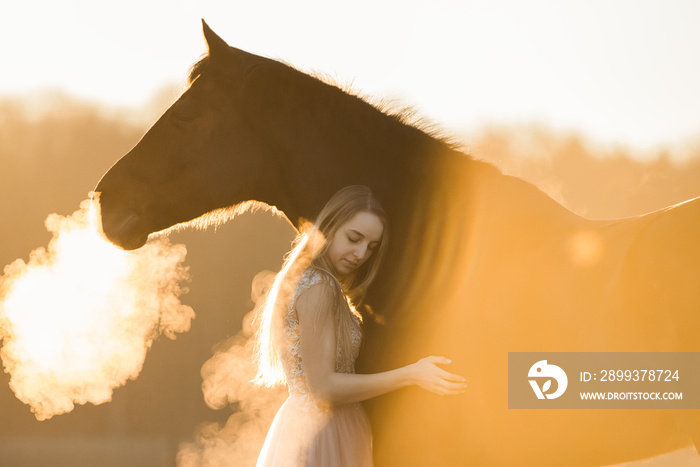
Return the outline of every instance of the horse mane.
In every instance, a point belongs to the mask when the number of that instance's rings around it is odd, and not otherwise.
[[[314,71],[306,72],[281,59],[272,60],[310,78],[337,89],[344,94],[357,99],[369,105],[384,115],[402,124],[416,129],[453,150],[466,153],[466,148],[464,143],[441,128],[438,124],[427,117],[420,114],[416,108],[402,103],[395,99],[379,98],[364,93],[356,89],[351,82],[342,82],[330,74],[325,72]],[[187,82],[187,87],[191,86],[194,82],[198,78],[210,68],[210,58],[208,53],[190,67]]]
[[[404,125],[416,128],[430,137],[446,145],[454,150],[464,151],[464,144],[455,137],[444,130],[435,122],[420,113],[415,107],[403,103],[396,99],[377,97],[367,94],[355,88],[353,82],[342,82],[329,73],[316,71],[306,73],[295,68],[296,70],[308,75],[327,85],[337,88],[344,93],[368,104],[380,112]]]
[[[209,67],[210,63],[210,58],[208,54],[206,54],[199,60],[191,66],[188,76],[187,81],[187,87],[190,87],[198,77],[202,75]]]

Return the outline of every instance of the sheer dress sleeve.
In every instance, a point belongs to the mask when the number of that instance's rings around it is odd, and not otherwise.
[[[311,286],[297,297],[295,309],[297,314],[299,330],[299,353],[308,391],[316,400],[323,396],[319,392],[323,386],[324,378],[336,371],[337,349],[336,321],[335,316],[337,304],[337,292],[329,281],[323,280]]]

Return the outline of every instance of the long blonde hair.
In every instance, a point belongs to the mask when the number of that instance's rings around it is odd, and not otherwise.
[[[334,314],[336,321],[338,345],[342,362],[347,362],[352,356],[352,329],[356,325],[352,315],[362,319],[356,308],[361,305],[369,286],[374,279],[385,254],[388,236],[388,225],[386,213],[366,186],[353,185],[341,189],[324,206],[313,225],[303,225],[293,244],[292,250],[287,254],[282,268],[276,277],[258,317],[259,323],[256,345],[256,353],[258,366],[257,383],[267,386],[287,383],[282,365],[283,354],[284,318],[288,310],[290,300],[303,272],[311,266],[322,271],[328,276],[331,286],[337,289]],[[377,216],[384,226],[380,242],[370,257],[360,268],[344,276],[340,282],[336,278],[337,274],[327,254],[331,241],[340,227],[349,221],[359,212],[368,212]]]

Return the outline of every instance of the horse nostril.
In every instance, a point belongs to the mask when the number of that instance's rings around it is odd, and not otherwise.
[[[141,218],[133,210],[121,211],[120,215],[105,214],[103,209],[102,224],[102,229],[104,234],[110,242],[126,250],[138,249],[146,243],[148,236],[148,232],[146,232],[140,222]]]
[[[140,217],[136,214],[132,212],[125,216],[121,222],[117,224],[114,233],[116,236],[123,237],[129,234],[134,228],[138,223]]]

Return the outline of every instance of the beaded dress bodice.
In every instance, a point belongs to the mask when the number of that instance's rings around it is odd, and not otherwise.
[[[317,269],[309,268],[303,274],[296,288],[291,297],[284,321],[284,335],[283,368],[287,382],[287,386],[290,396],[299,400],[305,409],[314,410],[321,410],[314,401],[307,388],[299,345],[300,334],[298,316],[296,310],[296,301],[300,294],[312,286],[324,282],[329,283],[333,280]],[[359,353],[362,337],[359,319],[353,314],[354,325],[351,330],[352,358],[343,360],[340,347],[336,344],[336,372],[345,373],[354,373],[354,363]],[[341,310],[337,312],[349,312],[349,310]]]

